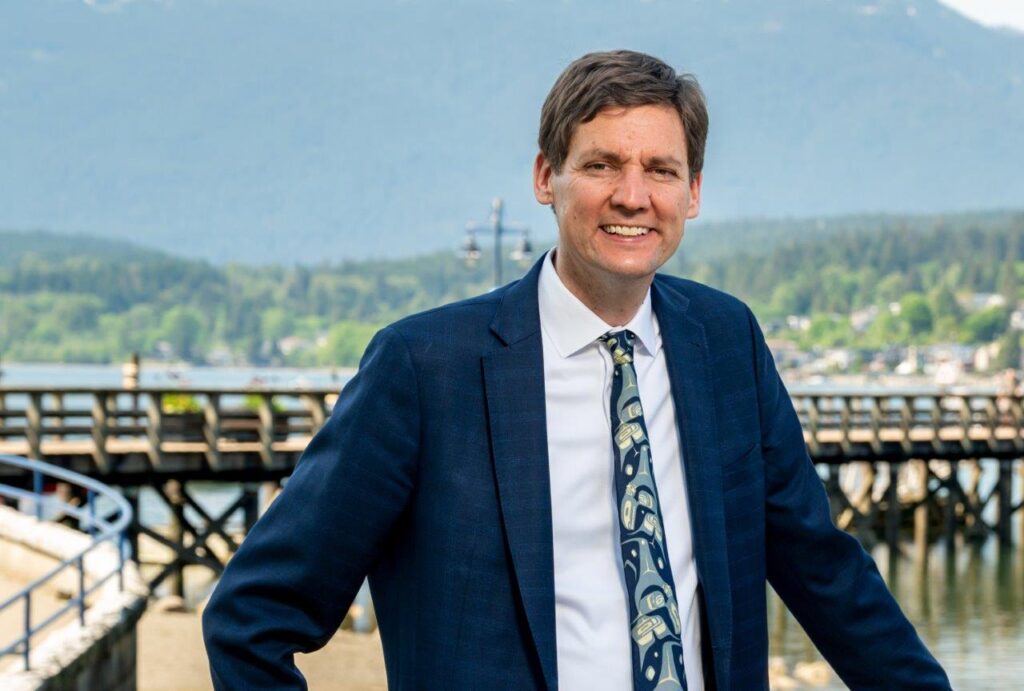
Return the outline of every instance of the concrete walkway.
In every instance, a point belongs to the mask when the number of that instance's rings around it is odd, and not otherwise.
[[[0,613],[0,647],[5,647],[24,632],[24,606],[18,602]],[[44,587],[33,592],[32,599],[32,622],[34,626],[67,602],[59,599]],[[0,600],[4,600],[11,595],[23,588],[26,583],[21,580],[16,580],[0,572]],[[70,611],[41,633],[32,638],[33,647],[45,639],[46,635],[59,628],[76,615]],[[0,660],[0,669],[5,669],[18,658],[11,656],[6,656]]]
[[[194,613],[160,612],[150,608],[140,621],[138,631],[138,691],[207,691],[212,689],[206,655],[202,640],[200,617]],[[385,691],[387,687],[379,637],[375,634],[358,634],[340,630],[325,647],[313,654],[297,656],[297,664],[304,674],[312,691],[320,689],[335,691]]]

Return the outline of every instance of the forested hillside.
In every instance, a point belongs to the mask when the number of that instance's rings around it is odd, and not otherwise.
[[[137,351],[145,357],[179,358],[195,362],[354,365],[375,329],[401,316],[488,290],[491,265],[486,253],[476,267],[469,270],[455,253],[439,253],[406,260],[296,266],[216,266],[110,241],[40,233],[0,233],[0,361],[118,362]],[[1011,308],[1017,302],[1024,277],[1024,213],[947,217],[873,217],[735,225],[725,235],[733,244],[705,243],[702,251],[682,252],[664,268],[733,293],[749,302],[766,326],[784,332],[787,315],[807,315],[812,326],[789,333],[803,344],[884,345],[891,342],[988,341],[1007,333]],[[975,293],[997,293],[1008,299],[1005,306],[976,306],[972,300]],[[518,276],[524,268],[508,262],[505,276]],[[873,309],[870,318],[857,320],[853,313]]]

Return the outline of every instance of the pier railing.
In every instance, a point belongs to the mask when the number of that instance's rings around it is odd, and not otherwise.
[[[985,391],[930,391],[892,392],[880,391],[867,394],[843,392],[811,392],[794,387],[792,398],[803,427],[809,453],[816,462],[844,463],[853,460],[897,460],[901,458],[1024,458],[1024,410],[1021,397]]]
[[[43,459],[58,459],[61,465],[94,476],[106,476],[117,484],[134,484],[131,476],[146,477],[155,472],[201,479],[228,479],[231,474],[253,480],[276,479],[288,474],[304,448],[329,415],[337,396],[335,389],[234,388],[190,388],[0,387],[0,453]],[[946,459],[1024,457],[1024,407],[1021,396],[1007,396],[988,391],[943,391],[931,390],[863,393],[808,391],[795,386],[791,395],[802,424],[809,453],[816,463],[841,464],[856,460],[883,461],[917,458]]]
[[[17,592],[0,602],[0,614],[21,603],[24,612],[22,633],[6,644],[0,640],[0,660],[9,655],[23,655],[24,669],[29,670],[33,638],[73,609],[77,611],[79,624],[84,627],[88,597],[116,577],[120,591],[124,589],[126,531],[132,521],[132,512],[128,503],[118,492],[104,484],[71,471],[38,461],[0,455],[0,466],[29,472],[34,480],[32,490],[0,484],[0,496],[30,506],[38,521],[49,515],[71,516],[90,534],[91,540],[87,546],[64,559]],[[75,572],[77,579],[77,592],[66,604],[39,621],[32,621],[32,595],[68,571]],[[87,578],[86,561],[88,556],[106,543],[114,544],[118,556],[116,565],[107,571],[90,569]],[[67,483],[85,492],[88,501],[82,506],[62,501],[52,494],[44,494],[45,484],[53,482]],[[99,505],[102,501],[107,506],[103,509],[111,510],[105,516]]]
[[[252,480],[286,476],[313,435],[325,421],[337,396],[336,389],[202,388],[172,388],[0,387],[0,453],[59,460],[61,464],[91,475],[106,476],[118,484],[136,484],[131,480],[154,472],[226,480],[230,474],[244,474]]]

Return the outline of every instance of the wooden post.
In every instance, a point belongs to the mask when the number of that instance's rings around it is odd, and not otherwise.
[[[900,522],[901,516],[898,494],[898,476],[899,466],[890,460],[889,465],[889,485],[887,489],[886,540],[889,547],[891,562],[895,562],[898,555]]]
[[[258,412],[260,421],[259,438],[261,443],[260,452],[262,462],[265,468],[271,468],[274,464],[274,452],[273,448],[274,432],[274,416],[272,403],[273,399],[272,394],[262,392],[259,396],[259,408]]]
[[[915,551],[919,560],[926,561],[928,548],[928,524],[930,499],[928,492],[928,462],[924,460],[914,462],[913,470],[919,475],[922,491],[918,498],[919,502],[914,511],[914,533]]]
[[[958,464],[955,460],[949,460],[949,477],[947,481],[947,501],[944,510],[944,528],[946,548],[948,554],[954,554],[956,547],[957,513],[957,505],[959,501],[959,494],[956,489]]]
[[[819,427],[820,416],[819,405],[822,398],[813,395],[808,398],[807,415],[808,428],[807,430],[809,439],[808,443],[812,455],[816,455],[820,448],[817,436]]]
[[[311,416],[311,423],[312,425],[311,434],[314,434],[322,427],[326,420],[326,411],[323,396],[308,394],[309,393],[300,395],[300,399],[303,405],[309,412]]]
[[[900,440],[901,448],[905,454],[911,452],[912,448],[911,431],[914,423],[913,398],[910,396],[905,396],[901,398],[900,419],[901,431]]]
[[[997,533],[999,541],[1001,547],[1009,547],[1012,543],[1012,533],[1011,522],[1013,493],[1012,492],[1012,461],[1008,459],[999,459],[999,466],[998,490],[999,496],[997,526]]]
[[[133,352],[128,362],[122,366],[122,387],[131,392],[130,396],[131,406],[130,404],[131,425],[134,426],[138,424],[139,420],[139,395],[137,391],[141,372],[140,360],[138,352]]]
[[[42,413],[43,409],[42,402],[42,394],[38,392],[31,392],[28,397],[26,413],[26,437],[29,448],[29,456],[34,459],[41,460]]]
[[[943,442],[940,432],[943,424],[943,412],[942,401],[943,397],[940,395],[932,396],[931,405],[931,411],[930,415],[932,424],[932,440],[931,444],[934,451],[938,452],[942,450]]]
[[[852,445],[850,439],[851,417],[851,411],[852,399],[845,396],[840,399],[840,445],[844,455],[848,457],[851,453]]]
[[[128,538],[131,554],[131,558],[138,562],[140,561],[139,546],[139,531],[138,527],[141,523],[141,518],[139,514],[139,487],[124,486],[121,491],[124,497],[131,508],[132,514],[132,520],[129,527]]]
[[[243,506],[243,512],[244,534],[248,535],[254,525],[259,517],[259,486],[252,483],[244,483],[242,489],[245,499]]]
[[[972,422],[972,412],[970,408],[970,401],[967,395],[959,398],[960,404],[960,418],[962,434],[962,445],[964,450],[969,452],[972,448],[972,443],[970,437],[970,429]]]
[[[110,471],[110,459],[106,447],[108,432],[108,421],[110,392],[104,391],[94,391],[92,414],[92,437],[94,445],[93,456],[96,466],[100,473],[105,474]]]
[[[967,485],[964,489],[964,500],[972,507],[978,507],[980,503],[980,491],[981,465],[977,458],[968,460],[970,470]],[[978,526],[976,515],[965,505],[964,510],[964,519],[965,537],[977,538],[986,536],[983,526]]]
[[[180,549],[184,549],[185,526],[184,507],[184,499],[181,492],[182,488],[181,483],[176,480],[169,480],[164,485],[165,491],[170,501],[171,516],[169,524],[170,538]],[[169,586],[171,594],[184,598],[184,564],[179,561],[181,554],[175,554],[174,558],[177,562],[169,575]]]
[[[148,447],[147,452],[150,462],[154,469],[158,469],[162,461],[162,445],[163,429],[162,392],[150,392],[147,410],[148,423],[147,430]]]
[[[871,407],[869,420],[871,431],[871,436],[870,443],[872,450],[876,455],[881,453],[882,449],[881,432],[883,424],[883,420],[885,400],[882,396],[876,396],[871,399]]]
[[[54,392],[51,394],[53,402],[53,407],[52,409],[55,414],[53,420],[57,421],[56,427],[63,428],[66,423],[65,418],[63,414],[64,410],[64,396],[62,392]],[[55,440],[63,440],[64,435],[59,432],[53,436]]]
[[[211,469],[216,470],[220,468],[222,457],[218,444],[221,434],[220,403],[220,394],[214,393],[207,393],[207,405],[204,408],[204,425],[203,432],[207,448],[206,459]]]

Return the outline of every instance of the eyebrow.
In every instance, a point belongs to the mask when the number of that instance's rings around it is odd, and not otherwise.
[[[579,158],[598,158],[611,161],[617,163],[622,163],[623,159],[620,155],[612,151],[600,148],[592,148],[581,153]],[[683,168],[684,164],[673,156],[655,156],[647,159],[647,164],[653,166],[663,166],[668,165]]]

